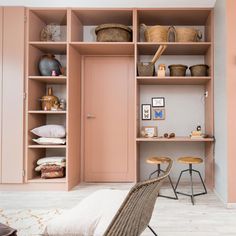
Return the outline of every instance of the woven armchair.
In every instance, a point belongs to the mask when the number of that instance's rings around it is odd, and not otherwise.
[[[148,225],[151,219],[156,200],[161,186],[165,178],[169,175],[173,163],[172,159],[163,175],[157,178],[142,182],[138,183],[132,188],[118,211],[107,229],[104,236],[138,236],[148,227],[152,231],[154,235],[157,235],[152,228]]]

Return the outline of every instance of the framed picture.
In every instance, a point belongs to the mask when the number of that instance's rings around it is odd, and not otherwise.
[[[141,129],[141,136],[144,137],[150,138],[155,137],[157,137],[157,126],[143,126]]]
[[[156,97],[152,98],[152,107],[165,107],[165,98],[163,97]]]
[[[153,120],[164,120],[165,118],[165,109],[153,109],[152,113],[153,115]]]
[[[141,112],[142,118],[142,120],[151,120],[151,105],[149,104],[142,104]]]

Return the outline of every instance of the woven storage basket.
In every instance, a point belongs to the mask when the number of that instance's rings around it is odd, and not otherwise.
[[[169,28],[165,26],[156,25],[154,26],[146,26],[145,24],[141,24],[141,28],[142,26],[145,30],[144,32],[145,40],[148,42],[167,42],[168,40],[168,30]]]
[[[120,24],[103,24],[96,27],[95,32],[97,36],[97,41],[100,42],[131,42],[132,40],[132,29],[124,25]]]
[[[208,74],[208,72],[209,66],[204,64],[200,64],[198,65],[194,65],[189,68],[191,72],[191,76],[207,76]]]
[[[172,65],[168,66],[168,67],[170,71],[170,76],[184,76],[186,75],[186,71],[188,67],[185,65],[177,64]]]
[[[175,28],[177,27],[172,26],[171,28],[170,26],[170,31],[174,32],[175,38],[175,42],[196,42],[201,40],[202,39],[202,35],[201,31],[197,30],[193,28],[181,27]]]

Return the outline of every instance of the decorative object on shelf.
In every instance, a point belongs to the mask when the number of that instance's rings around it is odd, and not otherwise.
[[[155,109],[157,108],[153,109],[152,113],[153,115],[153,120],[164,120],[165,118],[165,109]]]
[[[65,176],[66,158],[64,157],[52,156],[54,157],[48,157],[40,158],[37,162],[37,166],[35,169],[36,172],[41,172],[41,178],[58,178],[63,177]]]
[[[38,66],[40,74],[40,75],[45,76],[52,76],[52,72],[55,71],[56,76],[63,74],[63,69],[60,63],[55,57],[55,55],[51,54],[47,54],[45,55],[44,55],[40,58]]]
[[[153,97],[152,100],[152,107],[165,107],[165,98],[163,97]]]
[[[202,138],[205,136],[202,134],[201,127],[199,124],[196,128],[196,130],[192,131],[190,135],[190,137],[194,139]]]
[[[59,108],[62,110],[66,110],[66,103],[65,99],[60,99]]]
[[[172,139],[170,138],[175,138],[175,133],[169,133],[171,134],[165,133],[164,133],[163,137],[165,138]]]
[[[40,37],[41,41],[59,41],[61,36],[60,33],[60,25],[58,25],[54,23],[51,23],[47,25],[41,30]]]
[[[42,110],[47,111],[54,110],[58,110],[59,106],[59,99],[57,97],[53,95],[53,89],[54,88],[50,87],[48,89],[48,94],[45,96],[44,96],[40,99],[41,103]]]
[[[132,40],[132,30],[130,27],[120,24],[104,24],[100,25],[95,28],[95,32],[97,36],[97,41],[100,42],[131,42]]]
[[[56,76],[57,75],[55,70],[52,71],[52,76]]]
[[[186,76],[186,71],[188,67],[189,66],[178,64],[172,64],[174,65],[169,65],[168,67],[170,71],[170,76]]]
[[[194,65],[189,68],[191,72],[191,76],[207,76],[208,74],[208,72],[209,66],[205,64],[197,64],[199,65]]]
[[[167,42],[168,40],[168,35],[169,27],[158,25],[151,26],[147,26],[144,24],[139,25],[144,28],[144,34],[146,42]]]
[[[142,104],[142,120],[151,120],[151,105],[149,104]]]
[[[139,62],[138,65],[138,75],[141,76],[154,76],[155,74],[155,64],[156,62],[160,57],[163,53],[167,47],[166,45],[160,45],[157,50],[151,61],[152,62]]]
[[[165,77],[166,75],[166,68],[165,64],[160,64],[158,67],[157,76],[160,77]]]
[[[187,27],[177,27],[171,26],[169,30],[171,30],[168,32],[173,32],[174,34],[175,42],[196,42],[201,40],[202,39],[202,35],[201,31],[193,28]]]
[[[140,133],[142,137],[151,138],[159,136],[157,134],[157,126],[144,126],[141,128],[141,132]]]

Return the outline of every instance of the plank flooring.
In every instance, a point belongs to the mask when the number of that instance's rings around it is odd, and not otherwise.
[[[158,233],[158,236],[236,236],[236,209],[226,209],[213,192],[209,191],[207,195],[196,197],[196,205],[192,206],[189,198],[184,196],[179,196],[179,200],[171,200],[159,197],[157,201],[150,224]],[[14,211],[21,209],[67,209],[74,206],[85,197],[97,190],[106,188],[123,189],[128,189],[133,185],[129,184],[83,184],[69,192],[0,192],[0,209],[10,209]],[[164,185],[161,190],[162,194],[172,194],[168,186]],[[147,229],[143,232],[142,236],[152,236],[152,233]],[[201,191],[200,187],[198,184],[195,191]],[[187,186],[181,186],[184,191],[188,190]]]

